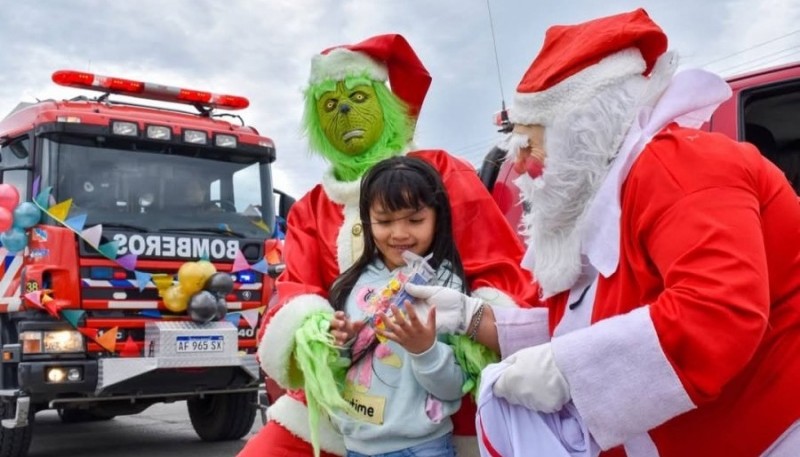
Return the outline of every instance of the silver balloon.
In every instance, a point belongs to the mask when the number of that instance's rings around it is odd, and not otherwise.
[[[213,293],[219,297],[224,297],[232,292],[234,287],[233,279],[229,273],[218,272],[209,277],[204,286],[204,289]]]
[[[221,320],[226,317],[227,309],[227,304],[225,299],[219,296],[216,300],[216,311],[215,315],[214,320]]]
[[[188,306],[188,314],[193,321],[200,323],[207,323],[214,319],[217,313],[217,299],[210,291],[203,290],[191,296]]]

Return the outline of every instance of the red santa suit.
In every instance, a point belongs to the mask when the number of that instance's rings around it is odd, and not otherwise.
[[[698,70],[677,74],[665,90],[650,91],[659,96],[639,109],[600,185],[592,191],[586,208],[571,226],[554,227],[551,233],[534,233],[556,217],[530,219],[531,248],[524,262],[534,269],[550,309],[551,348],[556,365],[567,382],[571,399],[605,456],[650,457],[800,455],[800,356],[800,221],[800,205],[781,171],[761,156],[755,147],[696,129],[730,93],[728,85],[715,76]],[[587,72],[633,75],[645,71],[648,51],[662,46],[645,38],[597,63],[592,62],[554,85],[556,91],[585,77]],[[568,163],[589,163],[587,148],[548,148],[543,177],[528,188],[534,211],[553,207],[545,190]],[[517,114],[530,123],[547,123],[548,109],[576,111],[580,108],[551,104],[536,112],[521,110]],[[656,27],[641,10],[627,15],[624,26]],[[535,107],[547,89],[517,92],[529,109]],[[549,137],[565,133],[557,121],[545,126],[546,145],[565,145]],[[567,254],[554,261],[540,256],[557,251]],[[555,237],[557,231],[573,232],[571,241]],[[642,95],[660,82],[644,80]],[[608,31],[614,24],[589,24]],[[542,53],[553,52],[546,38]],[[529,74],[543,63],[534,61]],[[562,38],[571,32],[560,30]]]

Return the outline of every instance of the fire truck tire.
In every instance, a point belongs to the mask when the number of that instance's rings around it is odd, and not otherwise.
[[[34,418],[34,413],[30,412],[29,421],[27,426],[10,429],[0,426],[0,457],[22,457],[27,456],[32,436],[32,426]],[[15,410],[14,405],[6,401],[0,401],[0,416],[4,419],[13,418],[15,414]]]
[[[237,440],[247,434],[251,429],[255,420],[257,409],[257,391],[250,392],[210,395],[200,398],[186,400],[190,419],[194,429],[200,438],[205,441],[216,441]]]

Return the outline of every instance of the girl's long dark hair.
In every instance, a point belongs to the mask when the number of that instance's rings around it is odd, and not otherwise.
[[[452,269],[453,280],[464,281],[463,267],[453,238],[452,217],[449,199],[439,173],[427,162],[417,158],[405,156],[398,156],[381,161],[370,169],[362,180],[360,192],[359,209],[364,238],[364,250],[360,257],[335,281],[330,291],[330,301],[334,309],[343,311],[347,299],[361,274],[380,254],[376,247],[370,223],[370,209],[374,203],[381,206],[387,211],[394,211],[410,209],[419,210],[427,206],[434,210],[436,219],[433,242],[431,248],[432,257],[429,262],[435,269],[447,261]],[[466,290],[466,284],[462,284],[462,290]]]

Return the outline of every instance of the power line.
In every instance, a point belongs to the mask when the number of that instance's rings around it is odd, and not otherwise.
[[[499,87],[501,94],[501,100],[504,110],[505,108],[505,104],[504,93],[502,84],[502,80],[496,43],[495,32],[493,23],[493,19],[489,2],[489,0],[486,0],[486,4],[488,12],[491,33],[497,72]]]
[[[746,73],[761,68],[765,67],[765,66],[774,62],[777,62],[788,57],[796,54],[800,54],[800,48],[788,54],[785,54],[781,56],[762,62],[756,65],[753,65],[749,67],[736,72],[739,73]]]
[[[784,53],[788,51],[795,51],[790,53],[786,55],[791,55],[797,52],[796,50],[800,48],[800,45],[782,49],[768,54],[762,55],[756,58],[725,68],[721,70],[717,71],[717,73],[722,73],[741,67],[747,67],[756,62]],[[761,63],[755,66],[760,66],[775,60],[776,59],[772,59]],[[784,55],[779,58],[785,57]]]
[[[794,31],[778,37],[765,41],[741,50],[725,56],[712,60],[701,65],[703,67],[741,54],[751,50],[762,46],[779,40],[795,34],[800,33],[800,29]]]

